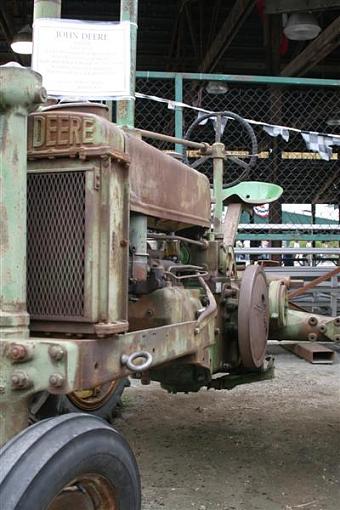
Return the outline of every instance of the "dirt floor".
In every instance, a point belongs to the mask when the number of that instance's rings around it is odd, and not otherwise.
[[[169,395],[155,383],[143,387],[137,381],[127,390],[123,399],[124,405],[121,416],[116,419],[114,425],[125,434],[135,452],[142,476],[143,492],[143,510],[282,510],[302,509],[311,510],[340,510],[340,348],[338,348],[337,361],[334,365],[312,365],[277,346],[270,346],[276,357],[276,379],[238,387],[231,391],[203,390],[196,394]]]

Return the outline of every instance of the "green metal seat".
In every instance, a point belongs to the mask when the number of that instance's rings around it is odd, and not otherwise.
[[[235,186],[223,189],[222,195],[224,204],[238,203],[242,203],[256,205],[260,205],[266,203],[270,203],[278,199],[283,194],[283,188],[278,185],[270,183],[257,181],[243,181]]]

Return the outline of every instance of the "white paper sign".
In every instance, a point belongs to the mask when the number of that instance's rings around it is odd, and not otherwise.
[[[130,22],[124,22],[119,23],[95,22],[46,18],[41,18],[34,21],[32,68],[43,76],[43,84],[49,95],[60,97],[96,99],[112,99],[130,96]]]

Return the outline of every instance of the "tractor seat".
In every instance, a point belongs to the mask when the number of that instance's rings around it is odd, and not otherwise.
[[[232,187],[223,189],[223,201],[225,205],[233,203],[242,203],[256,205],[260,205],[266,203],[270,203],[278,199],[283,194],[283,188],[278,185],[270,183],[257,181],[244,181]]]

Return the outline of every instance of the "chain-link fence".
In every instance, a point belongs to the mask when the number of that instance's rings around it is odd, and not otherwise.
[[[247,179],[273,182],[282,186],[284,190],[280,203],[271,205],[268,212],[253,216],[243,215],[238,239],[284,241],[287,245],[297,239],[302,247],[309,243],[322,242],[331,247],[337,247],[340,239],[339,222],[340,180],[340,146],[333,146],[333,155],[329,161],[322,160],[319,154],[308,150],[300,133],[290,131],[289,140],[285,141],[280,137],[275,138],[266,133],[261,126],[254,126],[258,142],[258,161]],[[340,118],[336,119],[340,109],[340,88],[335,86],[307,86],[301,78],[301,85],[297,85],[294,79],[290,85],[272,85],[268,77],[268,84],[259,85],[248,80],[232,81],[227,83],[228,90],[223,94],[212,94],[207,91],[207,80],[185,79],[181,83],[180,98],[184,103],[212,111],[232,111],[247,119],[314,132],[340,134]],[[146,99],[136,99],[136,127],[172,135],[178,134],[178,124],[175,131],[175,109],[169,109],[168,104]],[[175,78],[139,77],[136,84],[136,92],[171,100],[178,99],[178,90],[175,86]],[[243,127],[233,121],[228,121],[222,137],[228,152],[248,161],[250,152],[250,139]],[[191,140],[213,142],[215,135],[213,123],[209,122],[195,128],[190,136]],[[241,169],[229,160],[225,167],[225,185],[239,177]],[[198,111],[182,108],[183,124],[180,130],[183,134],[197,117]],[[212,165],[210,159],[198,168],[212,179]],[[154,142],[161,150],[173,150],[174,146],[165,142]],[[191,151],[189,155],[191,163],[199,156]],[[283,223],[284,229],[278,225]]]

